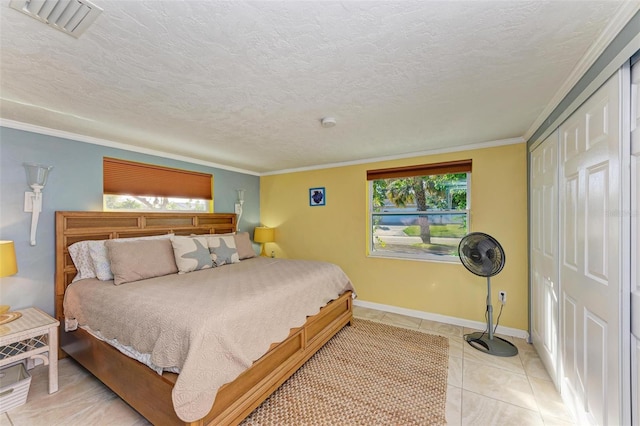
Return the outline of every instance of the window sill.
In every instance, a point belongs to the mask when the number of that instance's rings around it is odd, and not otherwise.
[[[436,256],[436,255],[421,257],[416,257],[408,254],[396,253],[386,253],[375,252],[371,253],[368,253],[367,257],[370,258],[384,259],[397,260],[404,260],[426,262],[440,263],[455,264],[461,264],[459,257],[455,256]]]

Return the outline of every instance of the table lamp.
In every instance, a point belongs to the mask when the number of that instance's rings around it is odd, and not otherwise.
[[[263,256],[267,256],[265,248],[265,243],[274,242],[275,240],[275,228],[263,227],[256,227],[254,231],[254,241],[257,243],[261,243],[262,247],[260,255]]]
[[[4,277],[16,274],[18,271],[15,251],[14,242],[12,241],[6,241],[2,240],[0,243],[0,277]],[[8,305],[0,305],[0,324],[4,324],[19,318],[22,314],[15,312],[9,312],[10,306]]]

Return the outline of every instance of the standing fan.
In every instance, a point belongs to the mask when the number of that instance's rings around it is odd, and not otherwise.
[[[505,254],[503,248],[493,237],[481,232],[473,232],[463,237],[459,244],[458,250],[461,262],[473,274],[487,278],[487,306],[486,310],[487,320],[487,330],[465,335],[465,339],[470,345],[479,350],[492,355],[506,357],[517,355],[518,349],[511,343],[493,335],[493,308],[491,302],[491,290],[490,277],[496,275],[503,269],[505,262]]]

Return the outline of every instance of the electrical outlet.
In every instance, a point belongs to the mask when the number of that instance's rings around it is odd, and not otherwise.
[[[507,295],[506,291],[499,291],[499,299],[502,304],[506,304],[507,296]]]
[[[236,214],[240,214],[242,210],[242,205],[240,203],[236,203],[235,206],[235,212]]]

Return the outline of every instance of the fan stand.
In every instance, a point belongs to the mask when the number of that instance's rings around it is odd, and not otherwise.
[[[487,324],[487,328],[488,332],[477,332],[465,335],[465,340],[474,348],[488,354],[496,356],[505,357],[514,356],[518,354],[518,350],[512,343],[493,335],[493,308],[491,302],[491,290],[490,277],[487,277],[487,285],[488,289],[487,298],[487,311],[488,315]]]

